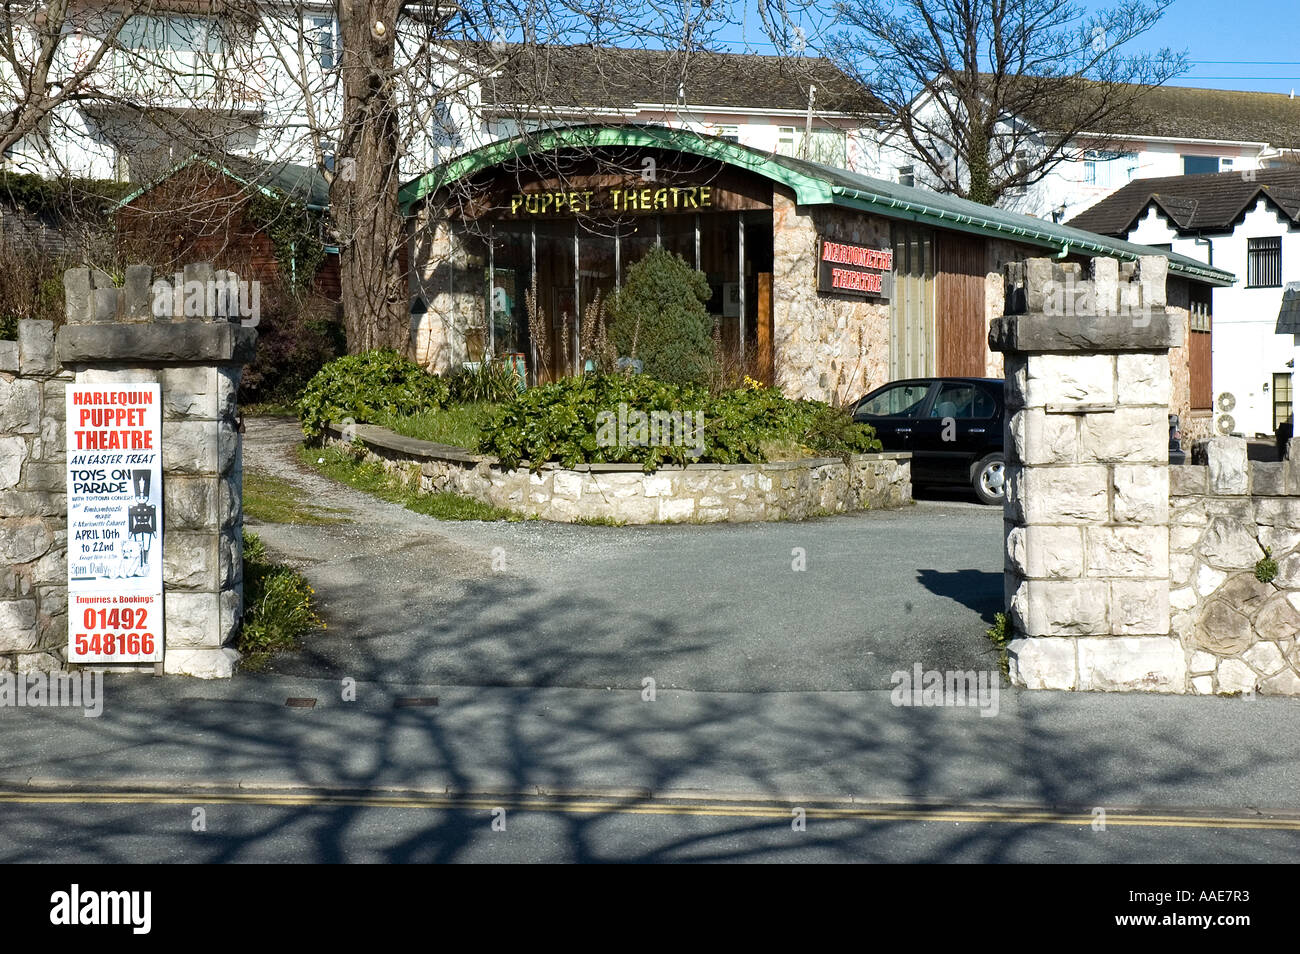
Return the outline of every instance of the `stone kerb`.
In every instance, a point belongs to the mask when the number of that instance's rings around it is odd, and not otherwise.
[[[1048,259],[1029,260],[1026,269],[1026,313],[998,318],[989,334],[991,348],[1004,352],[1007,402],[1005,445],[1008,481],[1005,508],[1005,585],[1009,619],[1014,632],[1009,651],[1013,682],[1031,688],[1184,691],[1186,662],[1178,639],[1170,635],[1169,595],[1168,412],[1171,387],[1169,349],[1178,343],[1179,326],[1164,312],[1164,258],[1148,257],[1130,270],[1109,259],[1095,259],[1091,276]]]
[[[243,322],[236,303],[221,294],[184,295],[174,288],[170,302],[163,294],[173,285],[206,289],[235,286],[235,276],[203,263],[187,265],[181,275],[154,276],[149,266],[129,266],[122,288],[103,272],[85,268],[71,269],[64,275],[67,322],[57,335],[57,359],[76,383],[105,384],[159,383],[162,401],[164,597],[165,623],[163,672],[215,678],[231,676],[239,654],[230,646],[242,614],[242,452],[236,396],[243,367],[253,356],[257,331]],[[60,387],[58,415],[64,414]]]

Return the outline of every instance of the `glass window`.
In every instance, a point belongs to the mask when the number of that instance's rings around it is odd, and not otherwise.
[[[813,129],[806,143],[806,159],[842,169],[847,164],[847,139],[845,131],[840,129]]]
[[[796,140],[794,127],[788,126],[778,127],[778,132],[777,153],[783,155],[794,156],[796,151]]]
[[[929,385],[924,383],[914,383],[892,386],[859,404],[854,417],[875,416],[900,416],[913,417],[917,416],[929,390]]]
[[[1248,238],[1247,287],[1281,287],[1281,237]]]
[[[908,165],[906,166],[901,166],[897,168],[897,177],[899,184],[910,187],[915,185],[914,165]]]
[[[732,125],[719,125],[716,134],[719,138],[733,142],[739,143],[739,131],[738,126]]]
[[[214,24],[210,30],[206,19],[199,17],[174,17],[134,16],[129,18],[123,27],[120,36],[120,43],[128,49],[144,51],[218,52],[220,47],[220,31]]]
[[[337,50],[336,37],[333,18],[327,17],[311,17],[309,22],[311,30],[310,35],[318,63],[323,70],[330,70],[335,66]]]
[[[1218,156],[1196,156],[1184,155],[1183,160],[1183,171],[1184,175],[1210,174],[1219,172],[1220,160]]]
[[[930,415],[934,418],[977,419],[990,419],[996,414],[996,403],[993,397],[984,389],[972,384],[947,383],[942,385]]]

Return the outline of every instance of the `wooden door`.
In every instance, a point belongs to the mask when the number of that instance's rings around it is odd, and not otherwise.
[[[937,237],[935,295],[936,359],[936,373],[941,376],[960,376],[981,377],[986,374],[987,334],[985,311],[985,279],[987,252],[984,241],[948,233]]]

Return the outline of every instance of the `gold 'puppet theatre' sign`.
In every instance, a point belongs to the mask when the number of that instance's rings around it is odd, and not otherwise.
[[[512,216],[555,216],[583,214],[592,212],[639,213],[692,212],[714,208],[714,188],[706,185],[686,186],[657,186],[636,188],[610,187],[577,191],[546,191],[516,192],[509,197],[509,211]]]

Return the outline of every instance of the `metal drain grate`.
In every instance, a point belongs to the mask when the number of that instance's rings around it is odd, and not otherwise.
[[[309,709],[315,707],[317,699],[313,697],[288,697],[284,706],[294,708],[305,708]]]
[[[396,697],[394,704],[394,708],[405,708],[436,707],[439,703],[438,697]]]

